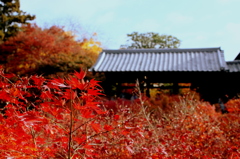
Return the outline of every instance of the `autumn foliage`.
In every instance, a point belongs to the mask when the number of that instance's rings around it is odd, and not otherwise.
[[[92,139],[87,137],[94,136],[94,130],[99,133],[100,125],[94,119],[100,114],[106,113],[97,106],[96,97],[101,94],[99,89],[97,89],[99,83],[93,79],[86,83],[83,79],[85,72],[74,73],[74,76],[69,76],[68,79],[57,79],[47,80],[40,76],[32,76],[28,78],[14,79],[16,83],[12,83],[7,77],[14,76],[10,75],[6,75],[1,72],[1,103],[3,108],[1,116],[1,133],[0,150],[2,156],[10,156],[22,158],[27,158],[40,157],[42,158],[57,157],[61,158],[80,157],[83,152],[90,155],[92,145],[87,141]]]
[[[113,101],[104,100],[99,82],[94,80],[87,81],[83,80],[86,74],[83,71],[77,72],[65,78],[56,78],[46,79],[41,76],[19,77],[12,74],[5,74],[1,69],[0,76],[0,98],[2,110],[0,116],[0,150],[1,158],[11,157],[18,158],[66,158],[71,159],[84,158],[88,159],[95,158],[117,158],[121,159],[132,158],[150,158],[154,159],[167,158],[240,158],[239,146],[240,144],[239,131],[240,118],[239,113],[234,112],[226,114],[217,113],[214,107],[208,103],[197,100],[191,95],[181,96],[170,96],[166,97],[164,107],[152,106],[152,102],[141,95],[138,89],[138,99],[131,101],[120,99]]]
[[[0,46],[1,52],[0,61],[4,64],[6,72],[16,73],[20,75],[33,74],[44,74],[42,75],[56,74],[57,72],[61,72],[66,75],[67,73],[72,72],[80,67],[86,69],[93,65],[98,56],[101,51],[100,43],[96,41],[92,38],[88,39],[84,38],[77,40],[77,38],[72,32],[68,32],[64,30],[64,28],[56,26],[52,26],[49,28],[41,28],[34,24],[30,24],[28,25],[23,25],[17,35],[10,38]]]

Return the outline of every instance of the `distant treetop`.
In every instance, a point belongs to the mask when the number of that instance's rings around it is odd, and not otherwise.
[[[131,44],[129,45],[122,45],[121,48],[124,49],[128,48],[129,49],[139,49],[156,48],[177,48],[181,45],[180,44],[181,41],[177,38],[171,35],[160,35],[157,33],[152,32],[142,33],[135,32],[126,35],[131,39],[127,40],[131,42]]]

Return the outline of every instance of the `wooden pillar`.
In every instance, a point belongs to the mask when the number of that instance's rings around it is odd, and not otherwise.
[[[179,92],[179,88],[178,83],[174,82],[173,85],[173,92],[171,93],[175,94],[178,94]]]
[[[149,99],[150,97],[150,87],[149,89],[150,85],[149,80],[148,81],[147,76],[145,80],[146,84],[146,95]]]
[[[112,78],[106,78],[106,80],[105,81],[101,83],[102,87],[103,87],[104,93],[109,99],[114,96],[116,92],[113,90],[112,90],[116,83],[112,80],[110,79]]]
[[[147,76],[144,76],[143,83],[144,87],[142,88],[144,88],[146,97],[150,98],[150,84],[149,80]]]
[[[116,92],[118,97],[120,97],[122,92],[122,85],[121,87],[122,83],[121,82],[117,82],[119,83],[116,83]]]

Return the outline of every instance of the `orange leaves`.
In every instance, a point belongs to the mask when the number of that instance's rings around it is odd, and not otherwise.
[[[56,73],[57,72],[61,72],[68,73],[74,70],[79,69],[79,67],[88,68],[94,63],[97,58],[99,52],[101,52],[100,43],[96,41],[92,38],[81,41],[75,40],[75,36],[66,32],[62,27],[53,26],[49,28],[41,28],[34,24],[22,26],[22,31],[18,32],[16,36],[9,38],[5,43],[0,46],[2,51],[5,53],[0,56],[0,60],[6,62],[6,67],[8,72],[12,72],[20,74],[31,74],[35,73],[47,75]]]
[[[227,110],[232,113],[239,113],[240,111],[240,99],[231,99],[233,100],[229,100],[226,104]]]

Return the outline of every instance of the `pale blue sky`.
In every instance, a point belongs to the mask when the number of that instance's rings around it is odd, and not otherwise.
[[[98,39],[102,44],[105,49],[119,49],[120,45],[126,44],[127,34],[136,31],[140,33],[149,32],[156,32],[160,34],[167,34],[175,36],[182,41],[180,48],[193,48],[216,47],[221,47],[225,54],[225,59],[229,61],[234,59],[240,51],[240,13],[239,9],[240,5],[240,0],[20,0],[22,10],[37,16],[35,21],[39,26],[64,25],[73,30],[74,29],[83,34],[80,35],[90,35],[94,32],[98,32]]]

